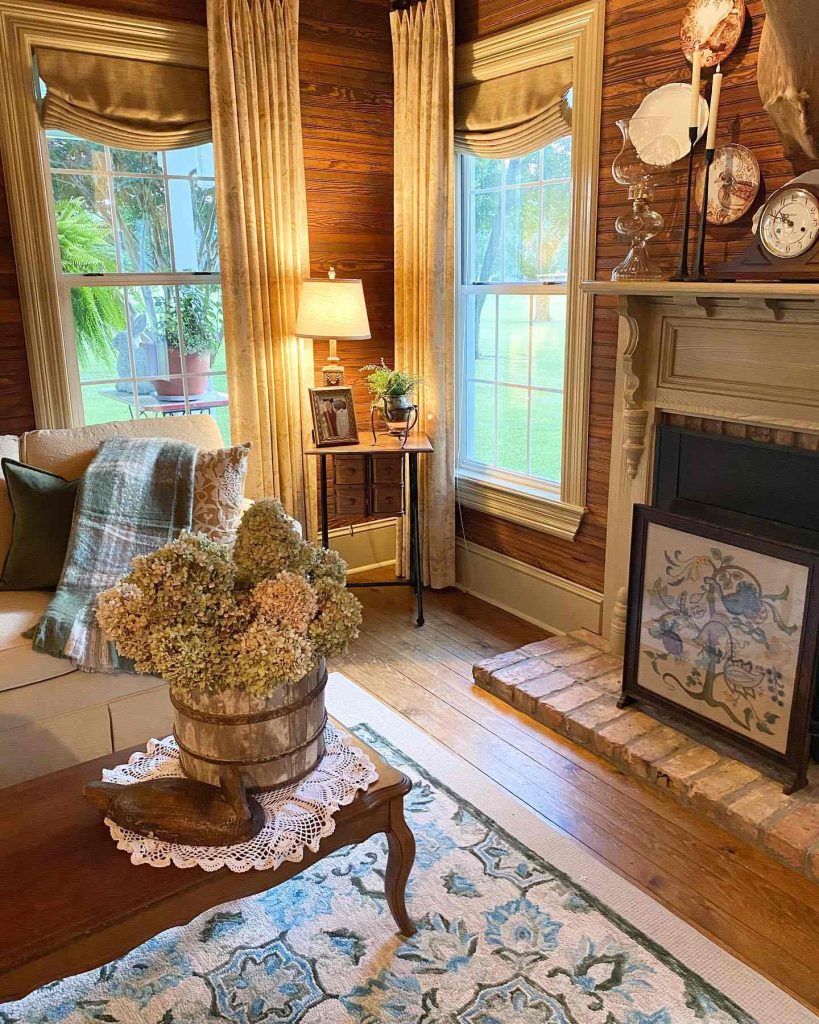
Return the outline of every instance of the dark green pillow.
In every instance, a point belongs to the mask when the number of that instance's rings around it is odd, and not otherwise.
[[[72,522],[75,501],[79,480],[67,481],[62,477],[24,464],[9,458],[3,458],[1,462],[13,513],[11,542],[0,579],[0,590],[54,589],[59,582],[65,559]]]

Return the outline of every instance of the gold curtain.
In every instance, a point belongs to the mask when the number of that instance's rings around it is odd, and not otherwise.
[[[232,436],[238,441],[253,441],[247,489],[251,497],[274,496],[315,537],[316,491],[314,474],[308,472],[302,453],[303,440],[311,425],[307,388],[314,385],[312,342],[296,338],[294,331],[301,280],[310,274],[298,67],[298,0],[207,0],[209,56],[225,329],[227,344]]]
[[[453,0],[429,0],[391,14],[395,108],[395,275],[396,365],[424,378],[419,393],[419,427],[429,434],[436,452],[420,458],[420,507],[424,582],[438,589],[455,583],[455,536],[453,334],[454,135],[453,130],[454,69]],[[397,571],[408,572],[408,541],[405,521],[403,532],[399,531]]]
[[[545,146],[571,131],[571,110],[566,97],[572,81],[572,58],[464,86],[457,90],[455,101],[455,140],[457,150],[485,158],[506,159],[522,156]]]
[[[60,129],[90,140],[115,147],[142,150],[172,149],[198,145],[211,140],[210,100],[207,69],[90,54],[67,50],[37,48],[35,54],[37,71],[48,88],[39,113],[44,127]]]

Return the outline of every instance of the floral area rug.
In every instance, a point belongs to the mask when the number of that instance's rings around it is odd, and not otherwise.
[[[368,1024],[767,1024],[771,1019],[751,1016],[567,876],[520,842],[366,725],[353,730],[414,779],[414,788],[407,800],[407,817],[419,845],[408,891],[408,906],[420,930],[408,941],[397,934],[384,897],[385,842],[382,836],[332,855],[289,882],[265,894],[220,906],[183,927],[165,932],[118,961],[90,973],[47,986],[19,1002],[0,1006],[1,1024],[138,1024],[333,1024],[352,1021]]]

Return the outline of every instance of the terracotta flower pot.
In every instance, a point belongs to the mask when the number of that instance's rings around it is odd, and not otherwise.
[[[209,387],[210,378],[205,375],[210,368],[211,362],[211,357],[210,353],[200,354],[189,353],[184,356],[184,371],[187,377],[187,392],[189,397],[196,397],[206,393]],[[168,370],[171,377],[177,379],[156,379],[154,383],[157,394],[163,396],[180,396],[184,391],[182,381],[178,378],[182,373],[182,362],[179,349],[168,349]]]
[[[174,734],[180,749],[180,762],[185,775],[196,780],[219,786],[221,768],[234,767],[239,770],[248,789],[268,790],[290,785],[313,771],[324,755],[326,665],[323,659],[312,671],[296,682],[280,684],[269,698],[258,698],[234,689],[211,695],[201,690],[182,700],[172,696],[175,713]]]

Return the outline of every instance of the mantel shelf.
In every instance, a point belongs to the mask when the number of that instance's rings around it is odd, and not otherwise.
[[[692,297],[697,298],[746,298],[764,300],[790,299],[819,300],[819,284],[806,283],[754,282],[694,282],[648,281],[640,282],[599,281],[583,281],[581,287],[584,292],[604,296],[640,296],[660,298]]]

